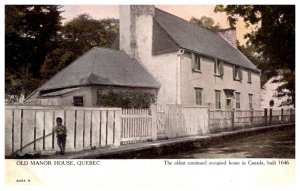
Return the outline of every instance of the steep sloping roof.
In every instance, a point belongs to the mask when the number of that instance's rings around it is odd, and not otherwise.
[[[196,26],[183,19],[156,8],[155,11],[155,15],[154,19],[171,37],[180,47],[188,50],[208,56],[212,57],[217,58],[226,62],[240,66],[258,71],[256,66],[249,61],[239,50],[233,47],[224,39],[217,34],[205,28]]]
[[[60,89],[64,88],[85,86],[92,85],[108,85],[117,86],[138,87],[159,88],[160,84],[146,71],[144,67],[135,60],[130,58],[123,52],[116,50],[109,49],[97,47],[94,47],[76,60],[68,66],[59,72],[37,90],[40,91],[55,89]]]

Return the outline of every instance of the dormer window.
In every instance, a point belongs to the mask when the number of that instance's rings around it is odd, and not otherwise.
[[[233,79],[237,81],[241,81],[242,79],[242,71],[241,67],[237,66],[233,66]]]
[[[216,76],[220,76],[221,78],[224,74],[224,69],[223,62],[219,60],[215,59],[214,62],[214,75]]]
[[[191,58],[192,64],[192,70],[195,71],[196,71],[200,72],[201,70],[201,56],[193,53],[191,53],[192,60]]]

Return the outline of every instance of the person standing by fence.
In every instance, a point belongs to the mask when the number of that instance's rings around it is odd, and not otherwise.
[[[60,154],[62,154],[62,156],[65,152],[66,139],[67,135],[67,131],[66,126],[62,125],[62,118],[58,117],[59,118],[56,118],[57,127],[56,125],[55,130],[57,138],[57,143],[61,151],[60,150]]]

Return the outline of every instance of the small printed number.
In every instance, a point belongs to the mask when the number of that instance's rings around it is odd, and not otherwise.
[[[17,179],[16,182],[31,182],[31,180],[29,179],[25,180],[27,179]]]
[[[279,160],[279,165],[289,165],[289,161],[287,160]]]

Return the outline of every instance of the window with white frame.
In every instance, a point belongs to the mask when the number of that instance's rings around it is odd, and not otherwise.
[[[235,93],[236,105],[236,109],[240,109],[240,93],[238,92]]]
[[[195,97],[196,105],[202,105],[203,103],[203,89],[201,88],[195,88]]]
[[[219,90],[215,90],[215,108],[217,109],[221,109],[221,91]]]
[[[251,72],[252,73],[250,69],[248,72],[248,83],[252,83],[252,77],[251,74],[252,76]]]
[[[239,81],[241,81],[243,77],[242,76],[242,71],[241,67],[237,66],[234,66],[233,64],[233,79]]]
[[[253,94],[249,94],[249,109],[253,109]]]
[[[192,57],[191,61],[192,59],[192,70],[195,71],[201,71],[201,56],[193,53],[191,53]]]
[[[214,62],[214,74],[217,76],[223,76],[224,74],[224,69],[223,62],[222,62],[219,60],[215,59]]]

